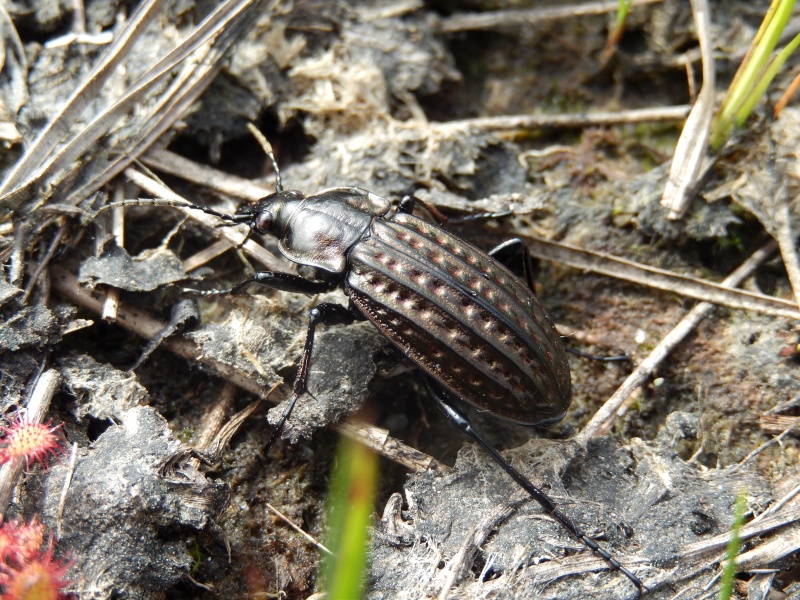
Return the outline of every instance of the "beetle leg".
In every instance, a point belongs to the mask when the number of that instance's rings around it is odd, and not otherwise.
[[[452,224],[460,224],[478,221],[497,219],[516,215],[514,211],[510,209],[501,211],[488,212],[469,214],[458,217],[452,217],[448,219],[448,222]]]
[[[520,238],[513,238],[502,243],[487,253],[492,257],[496,259],[501,263],[507,266],[514,260],[518,260],[521,264],[526,283],[531,290],[535,292],[533,282],[535,270],[528,246]]]
[[[317,305],[310,310],[305,342],[300,363],[293,387],[293,393],[282,415],[274,427],[271,437],[264,450],[265,453],[273,443],[289,418],[299,397],[308,392],[308,377],[316,329],[319,324],[332,325],[348,325],[357,320],[363,320],[363,315],[353,307],[347,307],[334,303],[325,302]]]
[[[396,212],[402,214],[406,214],[411,215],[415,207],[419,205],[429,212],[431,217],[440,225],[446,225],[449,221],[448,217],[439,211],[435,206],[412,195],[407,195],[402,198],[397,207]]]
[[[608,552],[599,546],[597,542],[580,529],[574,522],[561,511],[550,497],[538,488],[516,469],[492,446],[477,433],[464,413],[458,409],[436,383],[426,376],[424,379],[426,388],[438,407],[445,415],[449,421],[472,439],[518,484],[553,518],[560,523],[581,542],[607,562],[613,570],[619,571],[629,579],[638,589],[637,599],[646,588],[639,578],[623,566]]]
[[[520,238],[515,238],[502,243],[487,253],[506,266],[515,259],[520,261],[527,284],[532,291],[535,291],[533,282],[534,266],[530,252],[526,244]],[[605,356],[587,353],[573,348],[565,344],[564,349],[568,352],[580,357],[601,362],[615,362],[630,361],[630,355]]]
[[[234,294],[240,291],[252,283],[256,283],[272,289],[296,293],[313,294],[323,293],[335,289],[339,284],[337,280],[315,281],[309,280],[297,275],[287,273],[264,271],[255,274],[230,288],[218,290],[196,290],[189,288],[183,288],[183,293],[191,293],[202,296],[212,296]]]
[[[418,204],[425,208],[439,225],[458,224],[475,221],[483,220],[498,219],[514,215],[514,211],[510,210],[470,214],[459,217],[449,217],[444,214],[432,204],[422,200],[412,195],[407,195],[402,198],[397,207],[396,212],[402,214],[412,214],[414,209]]]

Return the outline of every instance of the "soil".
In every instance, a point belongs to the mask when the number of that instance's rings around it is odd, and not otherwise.
[[[326,497],[339,434],[332,427],[352,414],[373,436],[386,434],[365,583],[366,598],[634,598],[636,588],[530,502],[511,479],[439,413],[410,363],[368,322],[318,329],[308,386],[282,435],[264,452],[285,406],[254,405],[276,385],[267,402],[289,398],[304,345],[310,308],[317,302],[348,303],[340,289],[314,297],[253,287],[235,295],[199,296],[183,289],[222,290],[266,268],[313,278],[315,273],[284,258],[274,238],[218,242],[219,235],[242,235],[204,213],[147,203],[93,217],[100,205],[122,199],[168,197],[159,182],[182,197],[225,214],[275,189],[273,164],[246,126],[253,123],[273,146],[285,187],[310,193],[336,186],[362,187],[394,202],[411,193],[449,216],[448,229],[485,250],[516,236],[529,243],[535,258],[537,296],[574,349],[599,356],[628,355],[630,360],[604,362],[569,353],[573,393],[567,417],[549,428],[525,428],[468,410],[476,429],[647,586],[650,599],[715,597],[739,494],[748,508],[733,597],[782,598],[796,592],[799,511],[791,493],[798,483],[798,318],[784,244],[741,285],[758,296],[750,308],[718,304],[646,377],[604,430],[581,439],[594,414],[703,297],[685,282],[665,287],[648,271],[617,277],[607,265],[617,258],[715,285],[782,231],[796,230],[798,111],[790,105],[774,120],[771,107],[798,65],[791,57],[756,110],[721,151],[677,220],[660,203],[686,113],[666,111],[692,102],[702,82],[695,26],[689,2],[636,2],[612,53],[604,53],[616,10],[584,14],[559,2],[530,3],[534,18],[515,2],[356,2],[259,2],[208,44],[220,51],[180,62],[130,100],[114,105],[163,55],[185,43],[217,6],[191,1],[164,3],[102,84],[60,128],[68,132],[31,167],[26,152],[109,48],[104,32],[117,39],[135,10],[127,3],[98,1],[86,5],[81,39],[72,2],[7,6],[5,64],[0,76],[1,178],[13,184],[0,195],[0,371],[3,415],[10,422],[29,404],[42,372],[54,369],[60,382],[46,416],[62,426],[64,450],[59,460],[24,472],[3,518],[40,519],[54,535],[55,556],[70,562],[67,591],[77,597],[162,598],[306,598],[318,591],[319,550],[269,509],[275,507],[316,540],[326,540]],[[717,85],[722,96],[770,3],[722,1],[710,7]],[[542,257],[543,240],[573,249],[592,265]],[[637,117],[647,108],[664,109],[665,117]],[[477,213],[504,213],[498,218],[458,220]],[[473,16],[496,16],[494,25],[478,25]],[[593,121],[591,114],[635,115]],[[762,294],[784,302],[777,309]]]

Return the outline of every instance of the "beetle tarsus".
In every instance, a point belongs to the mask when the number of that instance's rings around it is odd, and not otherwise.
[[[591,360],[602,362],[623,362],[631,360],[631,356],[627,354],[623,355],[610,356],[598,355],[586,352],[566,346],[565,345],[565,350],[577,356]]]

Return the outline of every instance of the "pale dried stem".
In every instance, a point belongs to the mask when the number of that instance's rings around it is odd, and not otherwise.
[[[796,197],[792,203],[783,202],[783,206],[776,209],[781,213],[778,217],[774,219],[773,236],[777,242],[792,289],[796,304],[800,307],[800,262],[791,223],[791,205],[798,206],[798,200]]]
[[[233,247],[240,247],[251,258],[273,271],[285,271],[287,267],[283,261],[252,240],[247,239],[247,234],[241,232],[242,228],[226,227],[217,227],[219,220],[212,216],[190,208],[179,208],[187,217],[206,226],[220,238],[226,241]],[[188,200],[182,197],[158,181],[132,168],[127,168],[124,175],[146,192],[156,197],[189,204]]]
[[[441,20],[440,29],[441,33],[453,33],[488,29],[529,27],[544,21],[579,17],[580,16],[602,14],[615,12],[619,5],[618,0],[563,5],[546,8],[490,11],[479,13],[458,13]],[[663,0],[632,0],[632,7],[658,3]]]
[[[266,504],[267,508],[288,525],[297,532],[319,550],[331,556],[335,556],[328,548],[318,541],[312,536],[306,532],[285,515],[268,502]]]
[[[272,185],[239,177],[213,168],[207,165],[192,161],[170,151],[153,148],[141,157],[141,161],[149,167],[221,193],[249,201],[256,201],[275,191]]]
[[[112,322],[116,319],[117,312],[120,299],[120,290],[116,288],[109,288],[106,292],[102,314],[102,318],[107,321]],[[112,210],[111,217],[111,231],[114,242],[119,248],[124,249],[124,212],[121,206]],[[114,201],[121,201],[124,197],[124,189],[122,185],[116,185],[114,192]]]
[[[60,539],[62,535],[62,519],[68,492],[70,486],[77,462],[78,443],[74,442],[71,447],[70,460],[64,480],[59,498],[56,521],[56,539]]]
[[[52,239],[44,256],[37,264],[33,270],[25,289],[22,299],[22,303],[27,303],[28,299],[39,281],[48,264],[60,247],[61,241],[69,228],[66,224],[62,224],[58,229],[55,235]],[[46,290],[41,296],[47,297]]]
[[[232,406],[236,395],[237,389],[232,383],[226,382],[224,386],[220,392],[217,400],[214,404],[203,416],[200,428],[200,434],[195,444],[197,448],[202,450],[207,448],[217,436],[221,429],[228,419],[227,414]]]
[[[534,257],[567,265],[585,272],[593,272],[641,285],[674,293],[691,298],[725,306],[793,319],[800,319],[800,313],[795,302],[750,291],[733,289],[724,283],[716,283],[684,275],[638,263],[605,253],[590,251],[563,243],[537,238],[527,237],[526,239],[531,253]]]
[[[425,128],[432,134],[443,135],[451,135],[463,131],[478,130],[494,132],[511,131],[562,127],[577,128],[631,124],[650,122],[673,121],[684,119],[691,109],[687,104],[677,106],[636,109],[625,111],[595,111],[583,113],[552,115],[546,114],[487,117],[426,124]]]
[[[31,423],[42,423],[49,407],[50,401],[60,385],[60,376],[57,370],[49,369],[41,375],[36,383],[22,418]],[[11,460],[0,468],[0,517],[4,516],[13,496],[13,492],[25,466],[25,457],[20,457]]]
[[[573,439],[584,447],[594,437],[605,432],[613,421],[618,410],[633,391],[645,383],[655,368],[710,312],[715,305],[708,302],[702,302],[694,307],[662,340],[597,412],[589,422]],[[773,240],[760,249],[724,280],[723,285],[727,287],[737,286],[777,249],[777,245]]]
[[[202,266],[226,252],[232,248],[231,244],[224,240],[218,240],[190,257],[183,261],[182,265],[184,272],[188,273]]]
[[[682,216],[692,198],[692,194],[701,178],[705,175],[713,161],[707,158],[708,141],[714,112],[715,76],[715,66],[710,29],[710,13],[707,0],[691,0],[698,41],[701,49],[703,80],[703,84],[676,146],[668,179],[660,203],[670,210],[669,218],[676,219]]]

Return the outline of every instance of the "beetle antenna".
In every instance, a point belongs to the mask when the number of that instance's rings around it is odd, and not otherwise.
[[[102,213],[118,207],[129,206],[163,206],[177,208],[186,208],[200,211],[217,217],[225,221],[235,224],[240,223],[233,216],[220,212],[208,207],[191,203],[192,202],[153,198],[140,198],[136,199],[128,199],[107,204],[94,211],[91,215],[91,220],[93,220]]]
[[[283,192],[283,187],[282,180],[279,168],[271,144],[263,134],[252,123],[248,123],[247,127],[250,132],[256,139],[259,143],[264,151],[270,159],[275,173],[276,181],[276,192]]]

